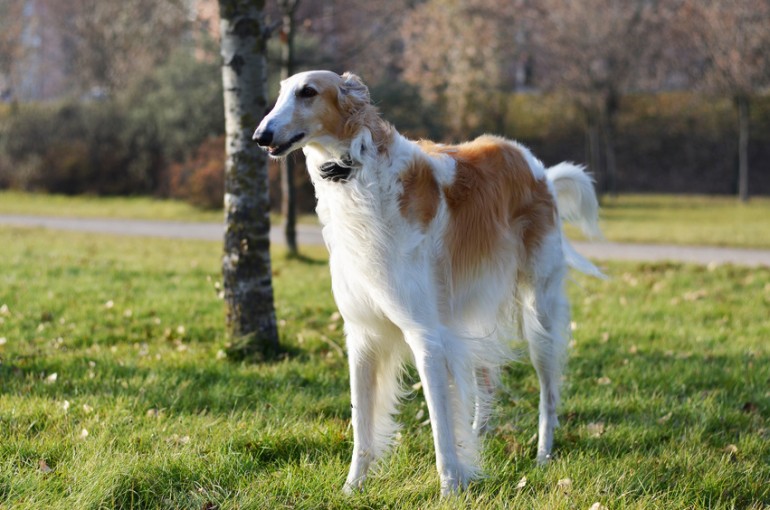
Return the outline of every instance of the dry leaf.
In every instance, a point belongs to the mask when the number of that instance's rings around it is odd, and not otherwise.
[[[7,339],[4,337],[0,337],[0,346],[3,345],[5,345],[7,343]]]
[[[8,304],[2,304],[4,305],[0,306],[0,315],[9,315],[10,313],[9,309],[7,305]]]
[[[65,412],[67,412],[70,407],[70,403],[68,400],[64,400],[62,403],[62,407]]]
[[[225,351],[220,349],[220,350],[217,351],[216,356],[215,356],[217,360],[222,360],[227,358],[227,355]]]
[[[709,295],[705,289],[698,289],[700,290],[692,291],[688,292],[683,295],[683,299],[686,301],[691,302],[697,301],[703,299]]]
[[[607,385],[611,384],[612,380],[608,377],[604,376],[597,379],[597,384],[602,385]]]
[[[337,311],[335,311],[330,317],[330,321],[335,322],[337,322],[341,320],[341,314]]]
[[[599,437],[604,434],[605,428],[605,424],[602,422],[595,422],[593,423],[589,423],[586,427],[590,437]]]
[[[113,300],[108,300],[104,305],[105,308],[110,309],[114,307],[114,303]]]
[[[670,412],[665,415],[659,418],[657,421],[659,424],[663,424],[669,421],[672,416],[672,412]]]
[[[50,473],[54,470],[46,463],[46,461],[41,459],[40,461],[39,459],[39,470],[43,473]]]
[[[87,404],[83,404],[82,409],[86,414],[90,414],[93,410],[93,407]]]
[[[563,478],[565,479],[560,479],[557,483],[557,488],[561,489],[565,494],[567,494],[571,491],[572,487],[572,479],[570,478]]]
[[[83,428],[80,433],[79,435],[80,439],[85,439],[88,437],[89,433],[87,430],[88,429]]]
[[[738,449],[736,445],[734,444],[729,444],[724,448],[724,452],[728,454],[729,456],[733,457],[737,455],[738,453]]]
[[[52,384],[56,382],[58,378],[58,374],[57,373],[53,373],[46,377],[45,382],[47,384]]]
[[[599,502],[595,502],[589,509],[590,510],[608,510],[608,508]]]
[[[518,490],[520,490],[526,487],[527,483],[527,479],[526,476],[523,476],[519,481],[516,486],[515,488]]]

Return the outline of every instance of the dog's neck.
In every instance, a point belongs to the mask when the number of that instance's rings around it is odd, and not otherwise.
[[[354,162],[349,153],[343,153],[339,159],[332,159],[320,165],[319,170],[321,177],[325,180],[333,182],[346,182],[350,179],[351,175],[356,169],[360,169],[361,165]]]
[[[342,183],[348,182],[354,175],[364,167],[371,164],[382,155],[373,140],[369,129],[360,132],[347,143],[328,146],[317,144],[311,144],[318,154],[322,155],[321,162],[318,166],[320,177],[329,182]]]

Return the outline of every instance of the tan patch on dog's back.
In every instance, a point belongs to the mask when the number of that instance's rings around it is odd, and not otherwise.
[[[440,200],[440,190],[429,162],[422,158],[414,158],[401,174],[400,178],[404,189],[399,199],[399,208],[401,215],[411,223],[419,223],[425,230],[437,213]]]
[[[555,227],[555,205],[545,179],[536,179],[525,157],[515,145],[503,139],[490,136],[482,136],[472,142],[452,147],[435,146],[430,149],[447,154],[456,161],[456,172],[454,181],[443,189],[450,216],[450,223],[445,240],[450,251],[453,279],[463,278],[484,263],[492,260],[497,256],[509,257],[530,256],[546,234]],[[498,253],[512,246],[521,253]]]

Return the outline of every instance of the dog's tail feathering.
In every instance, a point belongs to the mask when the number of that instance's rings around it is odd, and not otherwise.
[[[598,225],[598,201],[593,185],[593,181],[589,174],[585,172],[585,167],[566,162],[564,162],[546,169],[546,176],[553,185],[556,195],[557,208],[560,216],[564,221],[577,225],[590,238],[599,240],[603,237]],[[564,253],[568,265],[584,273],[601,278],[606,278],[604,274],[593,264],[575,250],[563,234],[562,241]]]

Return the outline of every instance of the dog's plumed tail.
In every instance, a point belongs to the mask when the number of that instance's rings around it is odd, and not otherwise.
[[[603,237],[598,225],[598,214],[599,206],[592,179],[589,174],[585,172],[585,167],[565,162],[546,169],[546,176],[552,184],[556,195],[557,207],[560,216],[564,221],[576,225],[591,239],[599,239]],[[572,267],[584,273],[601,278],[605,278],[604,274],[593,264],[575,250],[568,241],[565,235],[562,242],[566,261]]]

